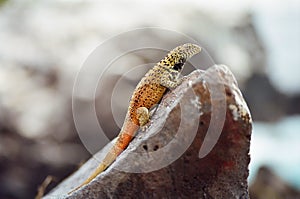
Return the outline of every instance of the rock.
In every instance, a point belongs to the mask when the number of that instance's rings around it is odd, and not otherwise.
[[[259,169],[254,181],[249,188],[251,199],[267,199],[280,198],[289,199],[300,198],[300,191],[290,185],[284,181],[278,176],[269,168],[265,166],[264,166]]]
[[[174,90],[166,94],[152,118],[150,127],[144,132],[139,131],[135,138],[128,147],[106,171],[96,177],[92,182],[69,195],[67,193],[87,178],[98,164],[97,158],[92,158],[77,171],[60,184],[44,197],[49,199],[54,197],[65,198],[249,198],[247,181],[248,173],[248,165],[250,161],[249,150],[252,125],[250,113],[244,100],[239,90],[235,79],[227,67],[222,65],[215,65],[206,71],[196,70],[186,77],[183,83]],[[96,154],[98,160],[105,155],[110,146],[108,145]]]

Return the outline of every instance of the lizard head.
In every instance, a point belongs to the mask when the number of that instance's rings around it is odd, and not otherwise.
[[[179,72],[182,70],[185,63],[187,59],[191,58],[194,55],[200,52],[202,48],[195,44],[187,43],[188,44],[184,44],[175,48],[171,51],[169,53],[161,62],[164,66],[171,69]]]

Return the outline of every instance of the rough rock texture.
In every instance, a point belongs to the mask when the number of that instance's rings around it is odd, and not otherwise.
[[[66,194],[85,179],[97,165],[96,159],[92,158],[77,171],[54,189],[44,198],[172,198],[249,198],[247,179],[248,175],[249,149],[252,125],[249,111],[238,88],[234,77],[226,66],[212,66],[206,71],[197,70],[190,74],[181,85],[174,90],[166,94],[159,106],[152,119],[151,124],[145,132],[139,132],[127,149],[119,157],[116,162],[89,184],[81,189],[69,195]],[[110,146],[106,146],[96,156],[98,160],[102,158]]]

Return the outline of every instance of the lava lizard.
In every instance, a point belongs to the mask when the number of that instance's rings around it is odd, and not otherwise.
[[[122,151],[126,149],[129,144],[140,127],[144,127],[148,123],[150,118],[148,110],[160,102],[167,89],[173,89],[179,85],[182,81],[180,74],[187,59],[200,52],[201,48],[197,45],[188,43],[175,48],[171,51],[159,62],[151,69],[148,71],[138,84],[132,95],[127,113],[121,130],[115,143],[97,168],[81,185],[69,192],[69,194],[92,181],[97,175],[104,171],[107,167],[113,163]]]

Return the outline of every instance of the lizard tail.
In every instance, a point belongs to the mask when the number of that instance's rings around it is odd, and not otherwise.
[[[76,191],[82,187],[86,185],[94,179],[94,178],[108,167],[109,166],[104,164],[102,163],[101,163],[92,174],[89,178],[88,178],[81,184],[77,187],[72,190],[73,191],[68,192],[68,194],[70,194],[75,191]]]
[[[69,194],[77,190],[91,182],[95,177],[101,173],[109,166],[114,162],[119,155],[121,153],[125,150],[134,136],[139,127],[140,126],[136,125],[132,124],[133,125],[127,125],[123,127],[116,141],[112,147],[106,155],[100,164],[92,174],[80,185],[68,193]]]

